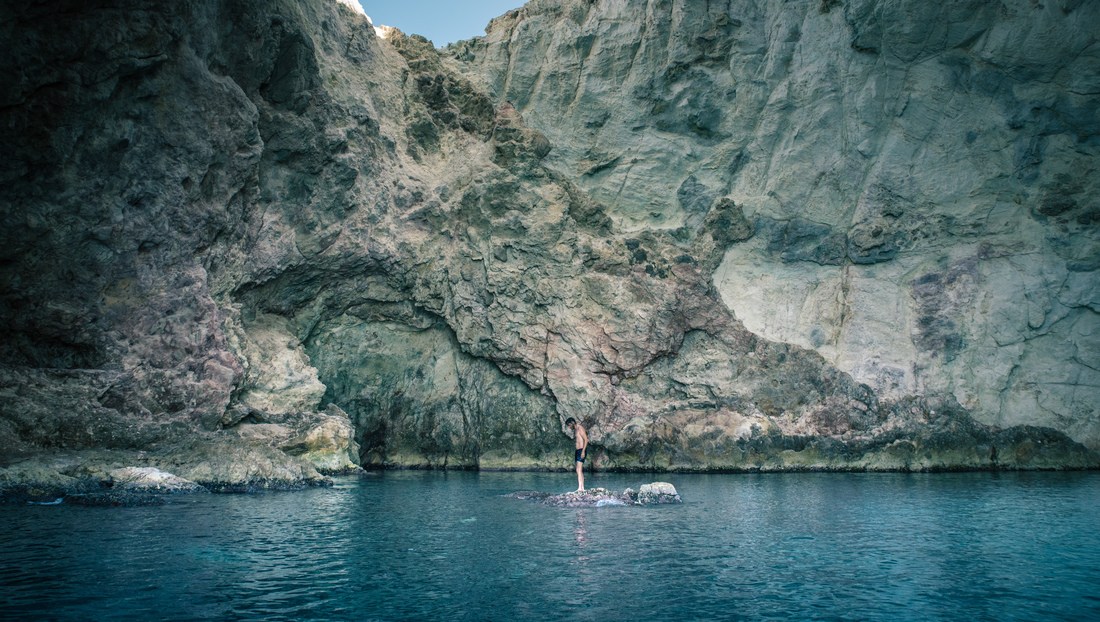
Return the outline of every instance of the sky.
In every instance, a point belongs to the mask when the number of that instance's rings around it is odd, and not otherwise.
[[[375,26],[393,26],[408,34],[419,34],[429,39],[438,47],[460,40],[483,35],[485,28],[490,20],[524,4],[526,0],[358,0],[363,10],[371,19]]]

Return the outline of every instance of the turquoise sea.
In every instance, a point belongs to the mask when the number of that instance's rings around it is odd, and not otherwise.
[[[697,475],[589,474],[587,484],[619,489],[657,480],[675,483],[684,505],[563,509],[503,496],[517,490],[569,491],[576,483],[570,473],[377,472],[338,478],[333,488],[280,493],[178,496],[153,507],[0,506],[0,618],[27,620],[1100,620],[1100,473],[804,474]]]

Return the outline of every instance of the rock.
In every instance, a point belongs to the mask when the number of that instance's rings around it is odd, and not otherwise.
[[[300,343],[283,317],[265,314],[243,327],[238,336],[237,359],[245,371],[240,383],[241,389],[236,400],[236,411],[245,416],[253,412],[263,413],[266,419],[273,421],[282,416],[316,408],[325,392],[325,385],[318,380],[316,368],[312,366]],[[228,424],[237,423],[229,419]]]
[[[336,406],[329,404],[326,414],[322,414],[303,431],[279,446],[281,450],[291,455],[298,456],[310,463],[322,474],[335,474],[358,470],[359,450],[358,443],[354,440],[355,430],[346,413]]]
[[[162,505],[166,503],[164,496],[157,494],[150,494],[146,491],[108,491],[110,492],[87,493],[79,493],[70,495],[64,498],[65,504],[99,507],[126,507]]]
[[[1097,158],[1096,53],[1085,24],[1097,22],[1096,5],[1010,2],[1001,11],[967,2],[948,11],[918,2],[865,2],[830,11],[817,2],[671,3],[536,0],[494,22],[485,37],[438,51],[425,39],[391,30],[381,39],[367,20],[330,0],[145,3],[117,0],[110,11],[29,1],[0,8],[6,54],[0,60],[0,139],[8,148],[0,165],[0,309],[7,320],[0,346],[0,479],[12,491],[97,493],[116,468],[157,468],[216,491],[325,485],[325,473],[356,467],[561,468],[572,453],[561,423],[567,416],[585,421],[600,468],[662,470],[826,470],[980,468],[1086,468],[1100,466],[1097,380],[1097,177],[1077,174]]]
[[[603,488],[595,488],[559,494],[528,491],[522,491],[506,495],[512,498],[538,501],[543,504],[559,507],[599,507],[683,503],[681,498],[672,484],[661,482],[642,485],[637,492],[629,488],[621,492],[616,492]]]
[[[52,460],[40,455],[0,468],[0,502],[20,504],[28,503],[37,504],[52,504],[69,494],[86,491],[89,487],[87,482],[62,472],[69,464],[62,461]]]
[[[38,454],[0,470],[0,503],[30,503],[44,505],[66,504],[115,506],[156,505],[164,502],[163,496],[170,494],[207,492],[206,488],[168,472],[149,466],[132,466],[146,462],[147,456],[141,453],[95,450],[74,452]]]
[[[115,490],[156,492],[194,492],[205,491],[204,488],[193,482],[177,476],[152,467],[126,467],[113,470],[109,473],[115,484]]]
[[[640,487],[639,492],[640,495],[667,495],[674,496],[678,494],[675,488],[672,484],[662,482],[656,482],[649,484],[645,484]]]
[[[852,3],[837,11],[819,2],[655,3],[539,0],[490,24],[485,36],[448,47],[458,67],[503,101],[510,101],[554,146],[543,165],[562,173],[606,206],[609,217],[631,232],[673,229],[697,221],[703,195],[714,190],[740,207],[758,234],[740,242],[715,237],[723,258],[712,279],[724,303],[755,335],[812,349],[889,400],[916,393],[952,395],[980,421],[995,426],[1026,424],[1053,426],[1095,450],[1100,446],[1096,367],[1072,357],[1071,351],[1092,351],[1095,314],[1073,291],[1084,280],[1100,292],[1099,243],[1094,226],[1100,179],[1079,175],[1100,157],[1094,140],[1082,151],[1080,140],[1100,135],[1100,120],[1083,112],[1100,106],[1095,85],[1100,84],[1100,63],[1086,24],[1100,20],[1100,7],[1079,2],[1063,6],[1012,1],[999,12],[980,2],[957,4],[944,15],[939,6],[915,1]]]
[[[656,482],[642,485],[637,492],[628,489],[624,493],[624,497],[631,499],[634,503],[639,505],[673,503],[681,503],[682,501],[676,489],[672,484],[664,482]]]
[[[312,486],[330,486],[332,481],[325,477],[309,462],[265,445],[237,443],[228,438],[196,439],[187,444],[179,446],[163,457],[155,458],[159,467],[165,467],[213,492],[249,492],[261,490],[292,490]]]

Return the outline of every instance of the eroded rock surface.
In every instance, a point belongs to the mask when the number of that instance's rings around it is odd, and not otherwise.
[[[325,473],[368,467],[567,468],[573,451],[560,423],[570,415],[587,423],[596,468],[691,470],[1077,468],[1098,466],[1097,441],[1095,338],[1095,175],[1068,175],[1096,163],[1096,75],[1090,3],[1013,4],[1006,20],[973,3],[934,32],[896,32],[923,4],[537,1],[494,22],[486,38],[438,52],[424,39],[392,31],[382,40],[363,17],[330,0],[148,3],[118,0],[101,4],[32,2],[0,7],[0,33],[8,52],[0,61],[0,139],[10,147],[0,165],[0,307],[6,320],[0,345],[0,481],[4,487],[101,485],[118,468],[156,468],[217,491],[325,484]],[[1034,58],[1012,47],[1018,38],[1035,50],[1037,32],[1056,32],[1054,49]],[[1026,275],[1025,305],[1007,288],[1010,273]],[[968,136],[939,129],[946,119],[971,119]]]
[[[533,491],[521,491],[506,495],[516,499],[537,501],[546,505],[571,508],[592,507],[630,506],[682,503],[682,499],[674,486],[666,482],[655,482],[641,485],[637,491],[629,488],[619,492],[603,488],[595,488],[558,494]]]
[[[712,279],[725,305],[756,335],[814,350],[886,399],[917,393],[951,395],[980,421],[999,426],[1023,424],[1053,426],[1095,449],[1100,446],[1100,299],[1100,175],[1100,55],[1094,23],[1100,23],[1100,4],[1085,2],[952,3],[849,1],[635,1],[536,0],[493,21],[484,37],[447,48],[457,67],[514,107],[554,145],[544,164],[573,181],[603,205],[621,231],[665,230],[689,240],[726,205],[735,204],[747,222],[730,222],[719,244],[725,253]]]

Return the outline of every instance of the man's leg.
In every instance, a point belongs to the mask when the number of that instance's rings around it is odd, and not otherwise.
[[[585,491],[584,484],[583,467],[583,463],[578,461],[574,464],[576,464],[576,470],[578,481],[578,491]]]

